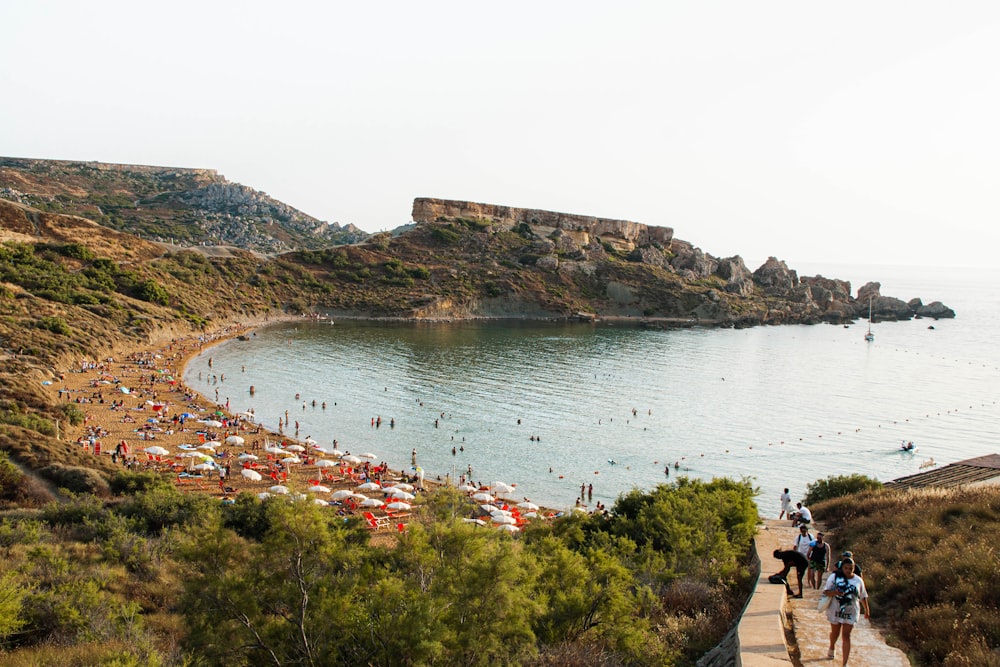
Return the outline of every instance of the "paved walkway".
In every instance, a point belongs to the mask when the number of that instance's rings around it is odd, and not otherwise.
[[[830,627],[824,613],[817,611],[819,591],[809,589],[804,579],[804,598],[798,599],[787,598],[783,586],[771,584],[767,576],[781,570],[781,562],[772,557],[775,548],[790,549],[798,532],[789,521],[764,520],[757,534],[757,548],[761,563],[761,574],[754,594],[740,622],[739,631],[742,666],[747,667],[787,667],[791,665],[834,667],[842,664],[841,643],[838,639],[835,660],[827,660]],[[911,667],[902,651],[888,646],[879,632],[868,621],[862,621],[853,630],[850,667]],[[793,569],[790,577],[793,588],[797,590]],[[832,544],[836,545],[836,536],[826,532]]]

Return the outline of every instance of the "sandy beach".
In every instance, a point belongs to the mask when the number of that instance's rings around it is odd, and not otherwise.
[[[172,480],[182,490],[209,494],[223,499],[241,492],[262,493],[274,486],[286,486],[290,493],[311,493],[315,498],[327,501],[335,490],[354,489],[365,481],[404,482],[403,472],[380,469],[378,461],[365,460],[345,465],[336,454],[270,431],[254,423],[252,414],[232,414],[225,404],[215,404],[188,387],[182,381],[184,367],[195,354],[226,339],[248,334],[256,325],[234,324],[208,334],[184,336],[161,344],[122,350],[104,359],[81,359],[73,366],[61,370],[59,379],[48,387],[59,401],[74,403],[86,415],[83,425],[63,427],[61,439],[67,447],[81,447],[92,456],[104,458],[123,470],[153,470]],[[364,508],[348,502],[337,506],[339,511],[363,514],[369,510],[379,518],[390,515],[383,506]],[[168,453],[150,453],[145,450],[161,447]],[[318,484],[330,491],[307,491]],[[379,490],[368,495],[384,502]],[[326,459],[326,468],[315,465]],[[211,470],[201,465],[212,461]]]

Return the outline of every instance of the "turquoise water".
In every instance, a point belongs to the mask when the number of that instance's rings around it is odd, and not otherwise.
[[[284,324],[258,329],[248,342],[231,340],[205,351],[188,365],[185,378],[189,386],[240,411],[250,409],[271,429],[285,413],[300,424],[299,435],[357,453],[372,451],[395,467],[409,469],[412,448],[429,477],[456,477],[471,467],[475,481],[517,483],[519,495],[552,507],[571,507],[583,484],[593,484],[593,500],[608,503],[633,486],[648,488],[675,475],[750,477],[761,490],[762,512],[777,515],[779,491],[786,485],[800,498],[809,482],[834,474],[862,473],[886,480],[914,473],[930,458],[941,464],[1000,451],[1000,350],[994,330],[1000,299],[991,291],[999,272],[884,268],[863,273],[881,278],[883,294],[943,301],[959,313],[958,319],[874,324],[875,343],[863,341],[864,321],[849,327],[830,325],[648,331],[632,327],[538,322],[409,324],[356,321]],[[848,278],[857,267],[810,267],[809,272]],[[904,438],[919,445],[915,454],[896,451]],[[371,419],[382,416],[382,427],[372,427]],[[213,385],[212,374],[226,378]]]

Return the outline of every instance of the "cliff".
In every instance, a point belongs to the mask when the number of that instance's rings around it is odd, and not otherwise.
[[[535,228],[538,234],[544,236],[558,230],[576,237],[577,245],[587,246],[593,237],[613,243],[620,249],[630,251],[637,247],[649,244],[669,246],[674,232],[670,227],[656,227],[634,222],[550,211],[462,201],[425,198],[416,198],[413,203],[412,220],[418,223],[441,222],[468,220],[487,223],[508,231],[526,223]]]

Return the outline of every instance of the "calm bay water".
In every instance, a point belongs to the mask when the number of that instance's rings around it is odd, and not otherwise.
[[[874,324],[875,343],[865,343],[863,320],[848,328],[830,325],[652,331],[626,326],[533,322],[409,324],[353,321],[283,324],[258,329],[249,341],[226,341],[191,360],[184,377],[189,386],[240,411],[253,408],[258,420],[274,430],[285,413],[300,424],[299,435],[357,453],[372,451],[395,468],[409,469],[412,448],[429,478],[460,475],[471,465],[475,481],[518,483],[518,494],[551,507],[571,507],[583,484],[593,484],[594,500],[608,503],[633,486],[648,488],[676,475],[750,477],[759,488],[762,513],[777,515],[779,491],[786,485],[798,499],[809,482],[835,474],[862,473],[886,480],[917,472],[929,458],[941,464],[1000,451],[1000,347],[996,334],[1000,300],[994,290],[1000,271],[806,266],[799,273],[853,279],[854,290],[869,277],[881,280],[883,295],[943,301],[958,312],[958,319]],[[917,443],[916,453],[900,453],[897,446],[904,439]],[[384,422],[379,429],[370,425],[378,415]],[[212,374],[226,378],[213,385]]]

